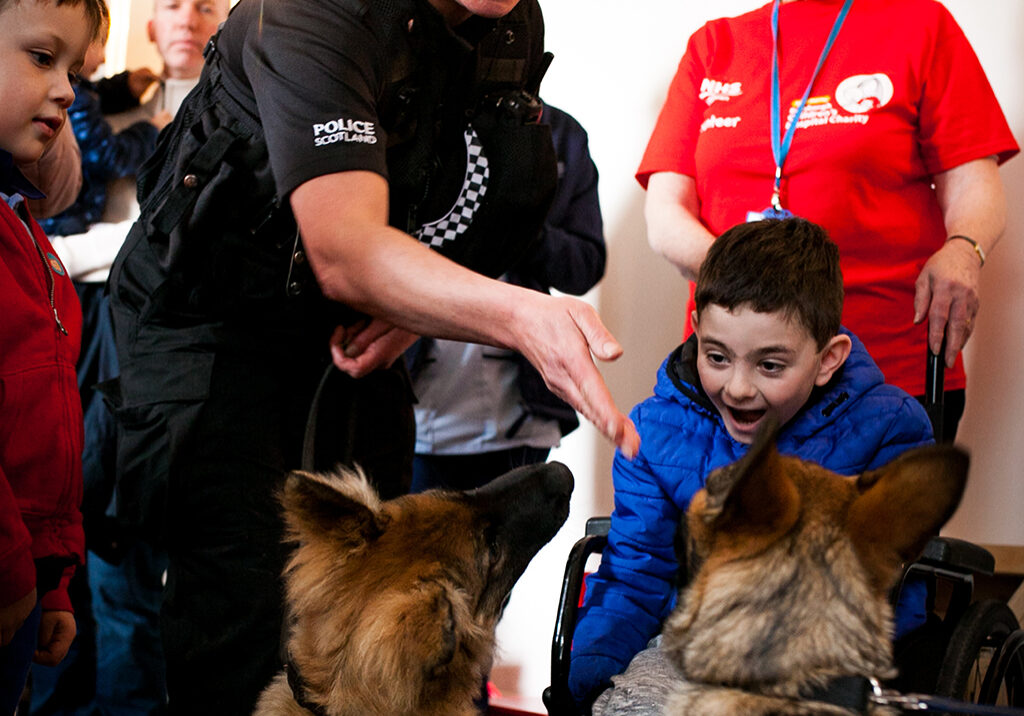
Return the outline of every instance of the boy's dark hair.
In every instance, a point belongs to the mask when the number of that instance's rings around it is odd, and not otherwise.
[[[104,18],[110,17],[103,0],[0,0],[0,13],[6,11],[10,5],[22,2],[36,2],[47,3],[52,2],[56,6],[68,5],[73,7],[82,6],[90,25],[90,37],[97,37]]]
[[[795,318],[808,330],[820,349],[839,332],[844,295],[838,248],[820,226],[799,217],[781,220],[771,219],[741,224],[729,229],[713,242],[700,268],[696,284],[695,301],[698,317],[706,306],[713,304],[732,310],[745,305],[758,313],[782,312],[791,318]]]

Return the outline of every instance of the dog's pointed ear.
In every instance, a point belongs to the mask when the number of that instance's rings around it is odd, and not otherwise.
[[[707,494],[702,515],[704,521],[718,531],[772,534],[788,529],[795,521],[799,513],[800,499],[796,486],[787,473],[781,457],[774,446],[778,431],[778,422],[769,415],[758,432],[748,452],[736,463],[711,473],[708,477],[705,490]]]
[[[895,576],[901,564],[916,559],[932,536],[936,535],[958,506],[966,484],[969,461],[968,453],[951,445],[936,445],[910,450],[884,467],[859,475],[856,484],[861,493],[854,501],[847,516],[847,526],[853,542],[878,587],[887,586]]]
[[[379,535],[382,530],[379,497],[361,472],[341,471],[337,473],[313,473],[301,471],[293,471],[287,476],[281,498],[286,518],[294,529],[307,534],[314,533],[329,535],[344,533],[348,540],[359,536],[368,541]]]

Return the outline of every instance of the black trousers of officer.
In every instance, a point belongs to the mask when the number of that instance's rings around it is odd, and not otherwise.
[[[300,468],[305,425],[312,398],[327,362],[300,364],[258,360],[241,353],[216,357],[209,397],[202,405],[185,445],[173,459],[168,488],[167,543],[170,562],[161,626],[168,670],[169,707],[172,714],[250,715],[261,691],[281,668],[279,649],[283,610],[281,573],[287,556],[276,493],[289,469]],[[340,461],[360,463],[377,482],[383,497],[404,492],[410,478],[414,430],[409,383],[402,366],[355,381],[335,371],[320,398],[316,469],[332,468]]]

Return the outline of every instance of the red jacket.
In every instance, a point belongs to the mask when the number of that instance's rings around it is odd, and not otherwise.
[[[83,560],[84,536],[81,519],[83,423],[75,370],[80,345],[82,322],[81,310],[73,284],[40,227],[20,205],[18,214],[0,198],[0,605],[8,606],[24,596],[37,584],[34,560],[52,556],[65,563],[59,588],[40,596],[44,610],[72,610],[66,587],[75,565]],[[0,182],[0,191],[12,193],[12,177],[18,189],[24,180],[7,165],[8,180]],[[24,217],[31,233],[19,217]]]

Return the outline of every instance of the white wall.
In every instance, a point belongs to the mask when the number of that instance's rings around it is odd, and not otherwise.
[[[609,247],[608,273],[590,297],[625,349],[623,358],[602,370],[617,402],[624,411],[650,394],[657,367],[681,336],[687,287],[679,275],[648,248],[642,214],[643,193],[632,177],[688,36],[707,19],[749,11],[767,0],[719,0],[715,4],[670,0],[542,0],[547,24],[547,48],[557,55],[542,88],[545,99],[573,114],[589,131],[592,153],[601,173],[600,190]],[[959,436],[973,454],[967,495],[946,532],[984,543],[1024,545],[1024,320],[1024,158],[1016,158],[1001,169],[1009,202],[1009,229],[983,270],[982,310],[967,355],[968,401]],[[493,679],[501,689],[537,698],[548,681],[551,630],[565,556],[588,516],[611,511],[610,467],[612,448],[586,425],[567,439],[554,457],[568,463],[578,479],[570,519],[555,540],[539,554],[516,589],[498,633],[502,652]],[[1018,0],[945,0],[978,52],[1019,143],[1024,137],[1024,85],[1019,71],[1024,67],[1024,4]]]

